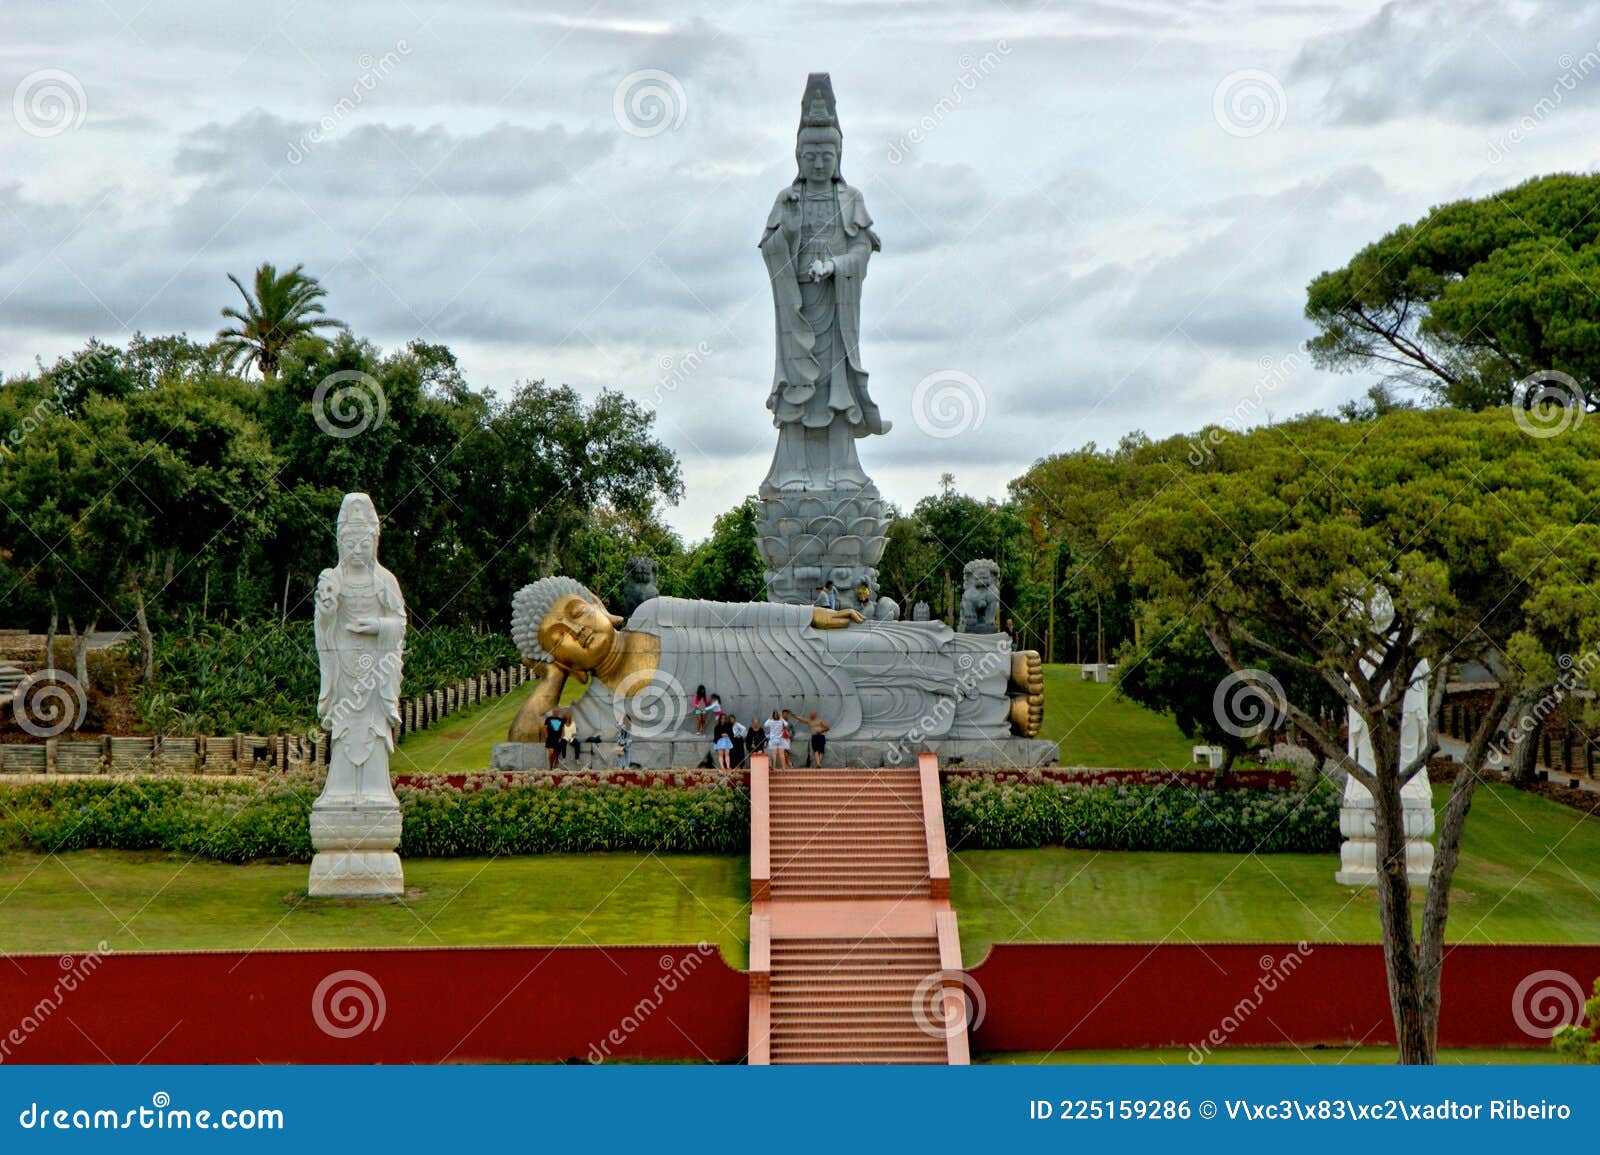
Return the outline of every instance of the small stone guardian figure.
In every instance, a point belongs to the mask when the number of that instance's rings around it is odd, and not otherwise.
[[[992,634],[999,632],[998,622],[1000,573],[998,565],[992,559],[977,559],[966,563],[963,573],[964,586],[960,609],[959,631],[963,633]]]
[[[406,611],[396,578],[376,560],[380,523],[371,499],[364,493],[346,494],[337,519],[338,566],[322,571],[316,589],[314,611],[315,641],[320,664],[319,721],[330,734],[328,773],[324,790],[311,809],[311,834],[315,855],[310,869],[309,892],[312,896],[386,896],[403,894],[403,875],[397,852],[401,829],[400,805],[389,778],[389,760],[398,721]]]

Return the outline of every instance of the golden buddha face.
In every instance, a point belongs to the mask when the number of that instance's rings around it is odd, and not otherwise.
[[[623,620],[610,614],[602,607],[577,594],[567,594],[555,601],[541,623],[538,633],[539,644],[554,658],[556,664],[574,672],[590,672],[598,667],[615,645],[617,628]]]

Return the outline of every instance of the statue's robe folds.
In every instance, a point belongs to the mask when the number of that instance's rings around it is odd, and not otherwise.
[[[836,179],[822,211],[801,180],[778,195],[759,245],[771,281],[776,315],[776,356],[773,383],[767,404],[781,433],[768,484],[779,487],[797,485],[815,489],[832,473],[833,480],[862,487],[869,483],[856,458],[853,439],[888,430],[871,398],[860,352],[861,286],[871,254],[880,247],[860,192]],[[833,260],[832,276],[813,282],[808,272],[812,259]]]
[[[314,611],[314,632],[321,673],[317,715],[331,735],[330,786],[336,785],[335,778],[349,772],[359,773],[379,750],[382,773],[387,776],[388,755],[394,748],[394,733],[400,722],[399,708],[406,612],[398,583],[392,572],[380,565],[373,566],[373,592],[359,595],[348,591],[340,568],[323,570],[318,584],[331,586],[335,597],[332,609]],[[375,634],[353,634],[344,627],[361,618],[375,618],[379,631]]]
[[[957,635],[942,623],[866,622],[824,631],[811,626],[811,607],[763,603],[722,603],[662,597],[643,603],[629,619],[626,630],[655,636],[660,644],[659,666],[648,681],[626,688],[623,709],[612,690],[596,680],[573,708],[576,734],[611,737],[625,716],[635,737],[695,737],[689,699],[697,685],[718,694],[725,710],[747,723],[784,707],[803,715],[816,711],[829,725],[829,739],[900,741],[928,738],[1003,738],[1010,735],[1007,688],[1011,657],[1006,639]]]

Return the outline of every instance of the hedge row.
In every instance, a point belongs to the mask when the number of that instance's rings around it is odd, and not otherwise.
[[[10,790],[0,811],[0,848],[58,852],[88,849],[163,849],[235,863],[272,859],[305,862],[310,860],[309,813],[322,782],[306,775],[278,775],[260,779],[161,778],[30,784]],[[444,857],[621,850],[737,854],[748,851],[749,793],[732,787],[647,788],[599,784],[458,790],[451,787],[398,790],[404,814],[401,856]]]
[[[1326,786],[1306,792],[1204,790],[1187,788],[1077,786],[957,781],[944,787],[947,838],[954,849],[1011,848],[1057,845],[1094,849],[1253,852],[1326,852],[1338,849],[1337,798]],[[749,792],[731,785],[643,786],[565,780],[558,784],[514,784],[498,781],[463,789],[447,785],[398,790],[404,813],[402,856],[445,857],[599,851],[642,851],[740,854],[749,849]],[[33,783],[7,789],[0,813],[0,848],[58,852],[88,849],[166,850],[237,863],[267,859],[309,861],[309,809],[322,784],[315,776],[296,774],[244,779],[161,778]]]
[[[1321,853],[1339,850],[1338,794],[1324,782],[1305,790],[1218,790],[1147,786],[1089,786],[956,780],[944,785],[943,806],[947,841],[952,849],[1063,847],[1104,850],[1191,851],[1246,853]]]

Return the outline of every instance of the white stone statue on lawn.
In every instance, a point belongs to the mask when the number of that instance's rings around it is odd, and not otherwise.
[[[1339,826],[1344,839],[1336,882],[1347,885],[1370,885],[1376,883],[1379,859],[1376,837],[1375,804],[1370,792],[1353,776],[1347,776],[1341,805]],[[1426,886],[1436,853],[1430,839],[1435,829],[1431,787],[1425,765],[1401,789],[1407,877],[1413,886]],[[1430,663],[1425,659],[1416,666],[1402,702],[1398,762],[1402,770],[1413,762],[1427,745],[1431,723]],[[1369,772],[1376,768],[1376,759],[1368,727],[1354,708],[1347,708],[1349,757]],[[1370,608],[1359,611],[1371,614],[1375,633],[1382,634],[1393,620],[1394,612],[1388,594],[1380,589]],[[1363,668],[1369,675],[1376,667],[1375,661],[1363,660]]]
[[[403,893],[403,875],[397,851],[401,830],[400,806],[389,777],[389,759],[398,722],[406,611],[396,577],[376,560],[380,520],[367,494],[346,494],[337,518],[338,566],[322,571],[316,589],[314,611],[315,638],[321,674],[317,716],[330,735],[327,781],[310,814],[314,854],[308,886],[311,895],[385,896]]]

